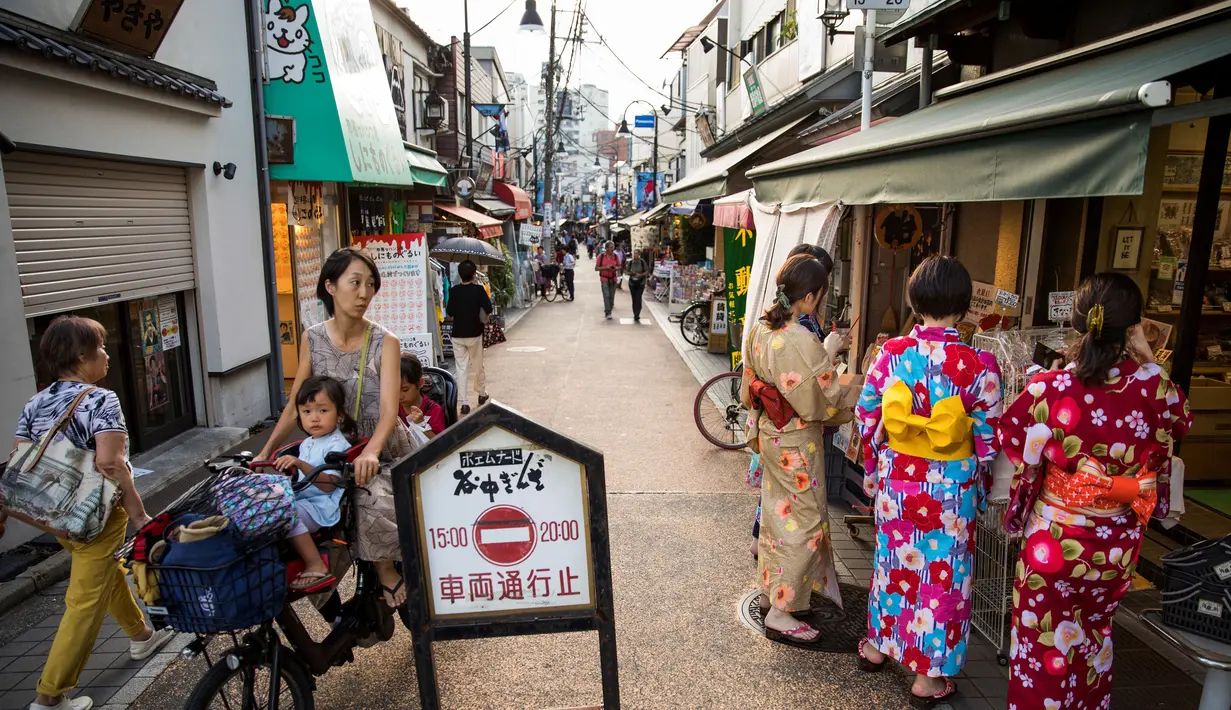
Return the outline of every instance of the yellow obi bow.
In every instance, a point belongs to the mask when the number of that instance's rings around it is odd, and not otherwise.
[[[927,417],[913,413],[912,390],[904,382],[898,381],[883,395],[882,408],[884,425],[890,447],[900,453],[927,459],[948,461],[965,459],[974,455],[974,444],[971,436],[972,422],[958,396],[951,396],[933,405],[931,416]]]

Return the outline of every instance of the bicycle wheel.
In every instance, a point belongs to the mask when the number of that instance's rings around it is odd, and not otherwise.
[[[184,706],[185,710],[272,710],[269,705],[270,671],[268,658],[245,657],[241,649],[233,649],[222,655],[197,684]],[[277,710],[315,710],[311,676],[299,663],[286,660],[292,653],[284,647],[279,672],[281,679]],[[241,660],[237,668],[231,669],[226,658],[233,655]]]
[[[700,432],[706,440],[718,447],[729,450],[737,450],[746,446],[746,427],[748,411],[740,401],[741,372],[726,372],[713,377],[703,385],[697,394],[694,403],[694,420]]]
[[[707,346],[709,339],[709,303],[699,303],[691,306],[684,311],[680,324],[682,335],[687,342],[698,347]]]
[[[550,302],[555,301],[559,296],[559,290],[555,279],[548,279],[545,286],[545,292],[544,299]]]

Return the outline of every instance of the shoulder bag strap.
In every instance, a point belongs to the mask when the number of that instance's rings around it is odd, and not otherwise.
[[[372,325],[369,325],[366,330],[360,357],[358,383],[353,418],[358,423],[361,404],[361,398],[365,372],[367,365],[366,361],[371,334]]]
[[[64,428],[69,420],[85,397],[97,387],[86,387],[77,395],[66,410],[50,429],[40,438],[39,444],[32,459],[24,465],[27,470],[38,462],[48,446],[54,439],[57,433]]]

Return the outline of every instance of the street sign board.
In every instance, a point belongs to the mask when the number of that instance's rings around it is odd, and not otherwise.
[[[598,631],[604,708],[619,708],[618,675],[603,454],[549,429],[492,400],[393,467],[393,486],[421,706],[425,710],[438,710],[440,702],[432,644],[441,641],[576,631]]]
[[[455,617],[494,613],[538,613],[551,608],[593,608],[585,479],[581,465],[499,427],[491,427],[415,476],[415,500],[420,512],[425,579],[432,617]]]
[[[909,0],[845,0],[847,10],[905,10],[909,8]]]
[[[655,128],[655,115],[636,115],[634,121],[634,128]]]

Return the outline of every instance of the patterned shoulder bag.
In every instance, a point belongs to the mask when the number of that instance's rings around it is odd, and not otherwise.
[[[38,442],[20,442],[9,460],[0,482],[0,504],[14,517],[58,536],[81,542],[89,542],[101,533],[121,495],[120,487],[95,468],[95,451],[78,447],[66,436],[59,436],[87,394],[96,388],[89,387],[78,394],[64,413]]]

